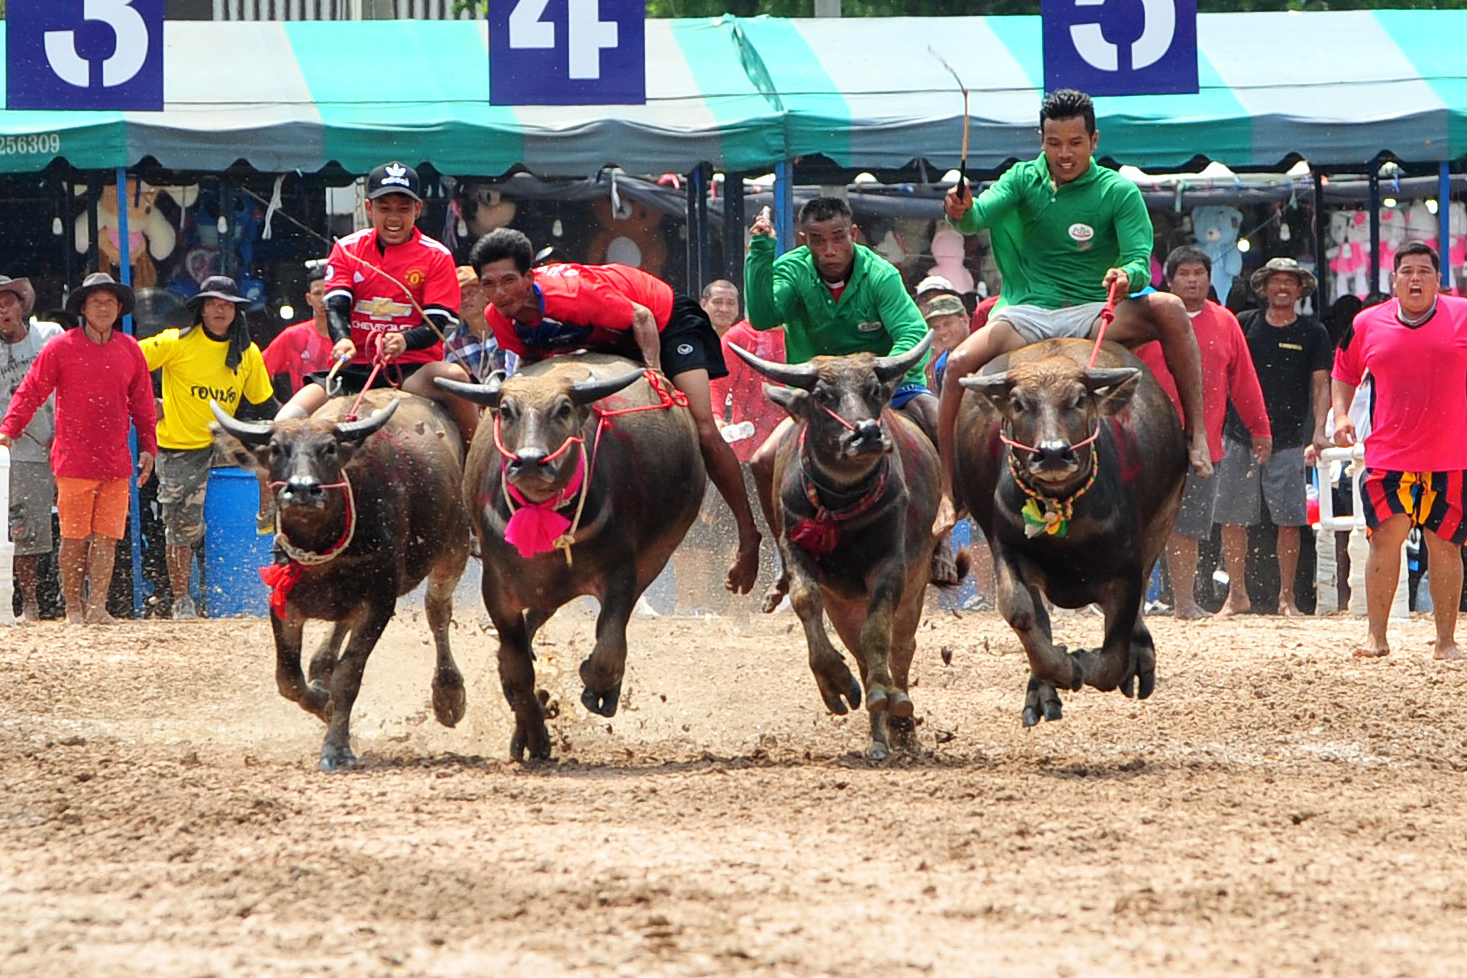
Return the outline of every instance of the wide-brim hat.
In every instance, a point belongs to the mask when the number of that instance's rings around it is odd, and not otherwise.
[[[206,300],[213,298],[225,300],[237,306],[247,306],[251,304],[251,300],[239,294],[239,289],[235,280],[231,277],[219,275],[206,278],[200,285],[200,290],[186,301],[188,308],[197,314]]]
[[[134,292],[129,286],[118,283],[111,275],[103,272],[96,272],[85,277],[81,286],[71,292],[66,299],[65,308],[68,312],[79,315],[88,296],[97,291],[107,291],[113,294],[120,303],[122,316],[130,315],[134,310],[136,301]]]
[[[1270,276],[1277,273],[1285,273],[1295,275],[1301,287],[1301,297],[1307,297],[1315,291],[1317,284],[1315,276],[1295,259],[1284,257],[1277,257],[1269,260],[1250,276],[1250,285],[1255,294],[1264,297],[1267,280]]]
[[[36,297],[33,287],[27,278],[14,279],[0,274],[0,292],[8,292],[18,296],[23,306],[23,316],[29,316],[34,307]]]

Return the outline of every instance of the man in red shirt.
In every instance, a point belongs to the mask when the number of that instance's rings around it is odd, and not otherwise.
[[[717,336],[705,311],[689,298],[676,294],[668,284],[636,267],[614,264],[596,266],[564,263],[531,269],[534,251],[529,239],[516,229],[500,228],[479,239],[469,257],[489,300],[486,317],[501,348],[529,361],[583,349],[621,354],[662,372],[687,396],[708,474],[729,506],[738,525],[739,545],[725,582],[727,589],[742,594],[752,588],[758,569],[759,539],[736,457],[722,437],[713,415],[709,379],[727,375]]]
[[[1342,338],[1332,366],[1332,398],[1336,422],[1335,445],[1353,446],[1357,432],[1348,412],[1356,390],[1367,370],[1373,379],[1372,427],[1364,442],[1366,473],[1361,489],[1370,546],[1365,575],[1369,636],[1354,653],[1358,657],[1383,657],[1390,653],[1385,629],[1400,571],[1400,550],[1413,524],[1425,531],[1436,632],[1434,655],[1439,659],[1463,658],[1454,640],[1462,582],[1461,550],[1467,539],[1467,346],[1467,300],[1438,294],[1440,267],[1438,254],[1426,244],[1414,242],[1403,246],[1394,256],[1394,299],[1362,311]]]
[[[139,482],[148,481],[157,451],[155,402],[146,360],[136,340],[114,329],[121,317],[131,313],[135,305],[134,292],[105,273],[93,273],[67,298],[66,311],[81,315],[82,325],[45,345],[14,395],[0,427],[0,445],[10,446],[49,396],[55,393],[55,435],[51,452],[61,536],[59,562],[68,623],[116,624],[106,607],[117,544],[125,533],[128,508],[128,479],[133,469],[128,441],[129,425],[137,432]]]
[[[324,302],[325,290],[325,261],[312,262],[308,273],[306,301],[313,313],[313,318],[290,325],[280,332],[262,353],[268,374],[273,379],[282,374],[288,375],[289,390],[293,395],[305,384],[307,375],[322,371],[328,371],[331,365],[332,342],[329,334]]]
[[[1185,246],[1174,249],[1166,258],[1164,269],[1170,291],[1182,301],[1196,336],[1202,366],[1203,419],[1212,463],[1217,464],[1224,456],[1223,427],[1230,399],[1251,436],[1252,452],[1261,466],[1272,452],[1272,435],[1263,395],[1246,340],[1237,319],[1226,308],[1208,299],[1212,259],[1198,247]],[[1189,472],[1176,525],[1168,543],[1167,560],[1172,579],[1174,614],[1178,619],[1201,619],[1208,613],[1196,603],[1194,592],[1199,540],[1211,536],[1218,488],[1217,476],[1199,477],[1195,471]],[[1182,417],[1183,409],[1173,376],[1166,367],[1160,344],[1154,341],[1137,348],[1136,355],[1148,365]]]
[[[346,363],[336,374],[341,393],[357,394],[367,385],[377,358],[385,364],[372,381],[372,387],[388,386],[400,377],[402,390],[442,403],[455,419],[467,447],[477,425],[478,408],[470,402],[444,393],[432,381],[440,376],[466,383],[473,382],[463,367],[443,362],[442,338],[455,326],[460,292],[454,259],[446,246],[422,234],[415,224],[423,208],[417,171],[396,161],[373,168],[368,178],[365,208],[373,226],[335,242],[325,270],[325,306],[333,357]],[[308,416],[327,401],[326,373],[315,373],[277,415],[277,421]]]
[[[768,361],[784,363],[786,359],[783,329],[764,331],[753,330],[746,319],[738,319],[738,290],[730,281],[718,280],[708,286],[703,305],[720,337],[720,348],[728,372],[726,376],[709,382],[715,416],[728,425],[750,424],[752,431],[729,442],[740,463],[747,465],[751,456],[786,416],[784,410],[767,397],[763,389],[766,379],[729,350],[735,345]],[[732,306],[730,320],[720,329],[721,302]]]

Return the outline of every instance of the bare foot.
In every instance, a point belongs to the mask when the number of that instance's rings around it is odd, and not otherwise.
[[[1223,605],[1214,616],[1215,618],[1225,620],[1250,610],[1251,606],[1251,601],[1246,595],[1236,596],[1231,591]]]
[[[41,613],[38,604],[28,603],[24,603],[20,619],[21,623],[34,623],[41,621]]]
[[[1436,643],[1434,647],[1434,658],[1441,660],[1455,660],[1464,658],[1463,652],[1456,646],[1454,642],[1449,642],[1445,644]]]
[[[85,616],[85,624],[110,626],[120,624],[119,620],[110,615],[105,609],[94,609],[88,611]]]
[[[1292,599],[1281,596],[1279,600],[1278,614],[1285,617],[1296,618],[1305,617]]]
[[[761,611],[766,614],[774,612],[788,593],[789,583],[788,570],[782,567],[779,575],[764,595],[761,606]]]
[[[1199,478],[1207,478],[1213,475],[1213,466],[1211,461],[1205,433],[1204,432],[1193,439],[1188,451],[1190,468]]]
[[[1173,617],[1179,620],[1197,620],[1209,617],[1205,609],[1194,602],[1178,603],[1173,613]]]
[[[760,536],[757,531],[751,531],[751,535],[741,539],[735,558],[726,575],[725,588],[736,594],[745,594],[751,590],[758,575]]]
[[[1359,658],[1378,658],[1388,656],[1390,652],[1389,645],[1383,642],[1379,643],[1370,638],[1365,643],[1353,650],[1353,656]]]

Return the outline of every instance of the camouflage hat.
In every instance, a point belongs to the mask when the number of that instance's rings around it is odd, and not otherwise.
[[[929,322],[935,318],[946,315],[958,315],[967,318],[969,314],[962,300],[958,296],[949,294],[939,294],[928,302],[924,315]]]

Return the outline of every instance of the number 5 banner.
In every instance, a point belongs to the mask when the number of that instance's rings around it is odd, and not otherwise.
[[[112,110],[161,111],[164,107],[163,84],[163,40],[164,0],[11,0],[7,5],[7,108],[13,110]]]

